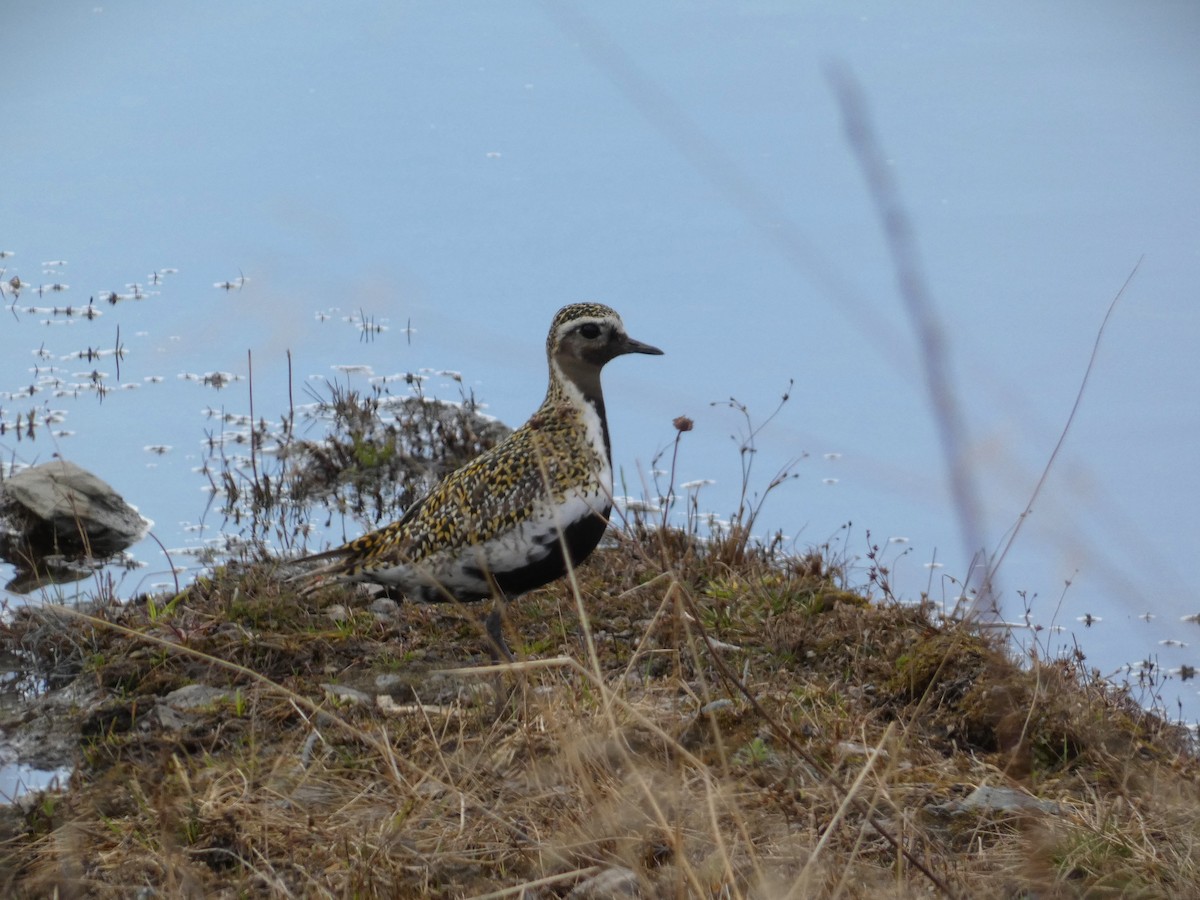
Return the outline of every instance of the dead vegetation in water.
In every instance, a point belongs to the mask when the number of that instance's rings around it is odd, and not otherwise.
[[[514,697],[498,717],[491,699],[494,678],[466,671],[486,658],[475,611],[377,600],[334,587],[302,602],[269,563],[223,568],[180,594],[101,605],[88,618],[52,610],[22,612],[4,632],[7,646],[57,659],[58,682],[86,685],[98,699],[78,709],[78,765],[68,790],[26,804],[2,846],[0,885],[12,896],[237,896],[518,897],[612,896],[632,878],[646,897],[1189,896],[1200,881],[1200,770],[1186,736],[1071,662],[1019,666],[998,640],[936,621],[923,608],[873,600],[847,589],[838,570],[818,555],[794,559],[745,546],[699,545],[693,536],[666,531],[600,550],[574,579],[531,593],[510,608],[511,645],[527,663],[503,677]]]

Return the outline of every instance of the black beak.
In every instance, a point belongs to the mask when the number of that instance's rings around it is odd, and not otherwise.
[[[663,355],[663,351],[658,348],[626,336],[624,336],[620,346],[620,353],[625,354],[634,353],[650,355]]]

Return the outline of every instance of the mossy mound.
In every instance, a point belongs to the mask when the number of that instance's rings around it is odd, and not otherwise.
[[[846,588],[837,569],[816,556],[794,559],[651,532],[600,550],[574,577],[511,604],[509,630],[523,665],[500,678],[471,672],[486,659],[477,610],[398,603],[333,587],[302,600],[273,562],[223,566],[180,594],[99,605],[86,616],[56,609],[24,610],[3,630],[6,647],[52,667],[56,691],[76,691],[74,775],[66,792],[42,794],[10,812],[0,874],[7,896],[121,896],[144,890],[167,896],[473,896],[526,887],[528,896],[557,897],[603,873],[637,881],[645,896],[1191,896],[1200,878],[1200,768],[1185,732],[1145,712],[1070,661],[1031,663],[1014,659],[1000,638],[934,620],[922,607],[877,602]],[[5,728],[26,727],[39,716],[36,704]]]

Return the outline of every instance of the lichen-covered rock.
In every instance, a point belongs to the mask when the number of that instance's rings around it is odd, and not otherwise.
[[[51,555],[103,557],[116,553],[140,539],[151,525],[109,485],[94,474],[67,460],[55,460],[22,471],[0,483],[0,519],[7,534],[2,544],[18,548],[21,555],[36,557]]]

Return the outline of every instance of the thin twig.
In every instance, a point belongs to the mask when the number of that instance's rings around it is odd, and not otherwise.
[[[1010,551],[1024,523],[1032,513],[1033,507],[1047,480],[1050,472],[1060,453],[1080,406],[1091,374],[1095,365],[1102,338],[1114,310],[1140,268],[1144,256],[1139,258],[1124,282],[1111,301],[1097,331],[1090,356],[1069,414],[1056,443],[1030,496],[1025,508],[1010,531],[1008,539],[992,565],[989,577],[994,575]]]

